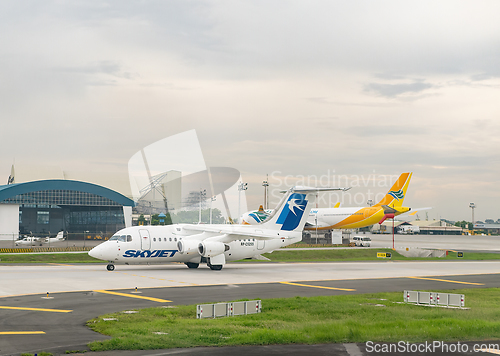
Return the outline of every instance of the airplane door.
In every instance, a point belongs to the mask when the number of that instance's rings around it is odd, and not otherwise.
[[[257,241],[257,249],[260,250],[264,249],[265,245],[265,240],[260,240],[259,238]]]
[[[141,240],[141,249],[144,250],[150,250],[151,246],[151,240],[149,235],[149,231],[144,229],[140,229],[139,232]]]

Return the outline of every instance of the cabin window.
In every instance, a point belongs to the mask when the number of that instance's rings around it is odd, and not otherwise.
[[[153,238],[153,241],[156,242],[156,238]]]
[[[167,240],[167,238],[164,238],[165,243]]]
[[[172,240],[172,238],[169,238],[170,243]]]
[[[177,238],[174,238],[174,241],[177,241]]]

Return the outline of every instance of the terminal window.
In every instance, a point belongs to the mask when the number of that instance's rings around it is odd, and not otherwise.
[[[37,214],[37,223],[40,224],[49,224],[49,212],[47,211],[38,211]]]

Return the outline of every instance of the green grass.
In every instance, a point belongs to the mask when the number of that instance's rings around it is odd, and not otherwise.
[[[197,320],[195,306],[180,306],[174,309],[158,308],[141,309],[137,314],[114,313],[101,316],[86,323],[93,330],[113,337],[109,340],[92,342],[89,346],[92,351],[172,348],[183,347],[241,345],[303,344],[359,342],[374,341],[397,342],[401,340],[409,342],[419,342],[435,340],[450,341],[463,341],[496,339],[500,338],[500,289],[465,289],[452,292],[466,294],[466,305],[471,310],[428,307],[392,303],[403,301],[402,292],[355,295],[268,299],[262,301],[262,313],[253,315]],[[119,319],[117,321],[104,321],[102,317]],[[374,306],[380,303],[386,307]],[[157,332],[165,333],[158,336]]]
[[[489,260],[500,259],[500,254],[494,253],[464,253],[464,258],[458,258],[456,253],[450,252],[448,256],[441,258],[437,258],[405,257],[390,249],[330,249],[326,250],[319,250],[281,251],[277,250],[272,253],[266,253],[262,255],[274,262],[299,262],[322,261],[366,261],[375,260],[382,261],[387,259],[377,257],[377,252],[392,252],[392,260],[480,260]]]
[[[0,254],[0,263],[92,263],[99,262],[103,263],[103,261],[98,260],[90,256],[89,256],[87,252],[80,253],[72,253],[50,254],[26,254],[22,253],[12,254]]]

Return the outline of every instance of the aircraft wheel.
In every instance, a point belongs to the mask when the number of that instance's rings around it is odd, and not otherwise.
[[[211,270],[222,270],[223,265],[212,265],[210,264],[209,266]]]
[[[107,266],[107,270],[110,271],[114,271],[115,267],[113,264],[108,264]]]
[[[184,263],[186,264],[188,268],[192,269],[193,268],[197,268],[199,267],[199,263],[188,262]]]

